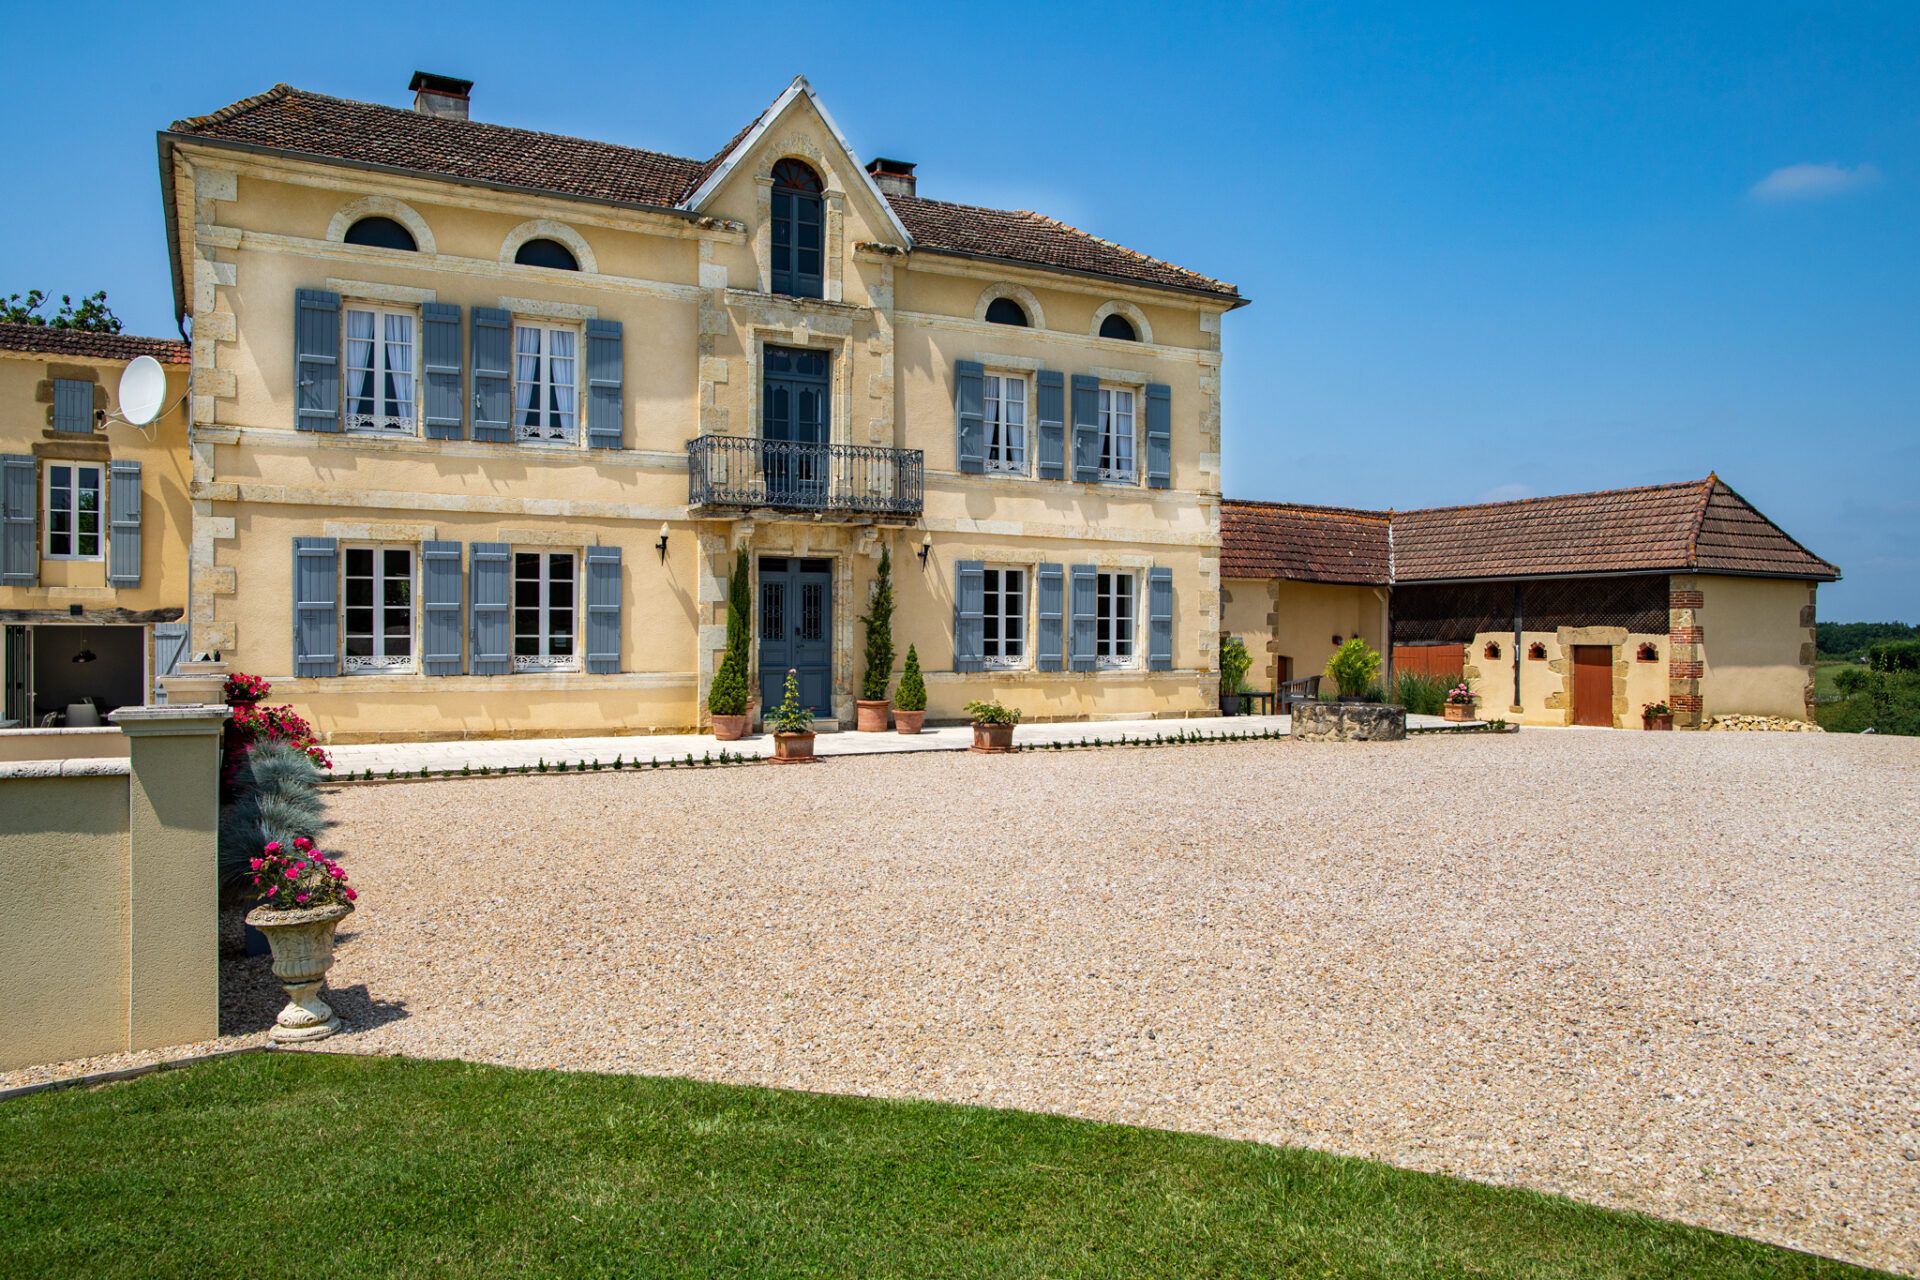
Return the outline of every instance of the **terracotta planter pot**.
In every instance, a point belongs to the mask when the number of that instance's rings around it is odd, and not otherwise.
[[[750,724],[750,716],[746,714],[734,715],[713,714],[712,719],[714,736],[720,741],[737,741],[745,736]]]
[[[972,725],[973,739],[972,751],[983,753],[1006,753],[1012,751],[1012,738],[1016,726],[1011,724],[985,724],[974,721]]]
[[[1449,721],[1460,722],[1466,722],[1474,719],[1474,708],[1472,703],[1457,703],[1449,702],[1443,705],[1444,718]]]
[[[1671,713],[1661,715],[1643,715],[1643,728],[1650,731],[1671,731],[1673,727],[1673,717]]]
[[[877,733],[887,731],[890,705],[886,699],[871,700],[859,699],[856,702],[856,731]]]
[[[895,730],[901,734],[916,735],[922,732],[926,713],[924,709],[918,710],[903,710],[895,707],[892,712]]]
[[[332,967],[335,931],[338,922],[355,909],[350,903],[304,910],[276,910],[257,906],[244,919],[267,936],[272,951],[274,976],[281,982],[289,1000],[269,1034],[273,1041],[298,1043],[326,1038],[341,1028],[339,1017],[319,994],[326,972]]]
[[[816,758],[814,754],[815,733],[810,731],[802,733],[774,733],[775,753],[772,760],[779,763],[790,763],[813,762]]]

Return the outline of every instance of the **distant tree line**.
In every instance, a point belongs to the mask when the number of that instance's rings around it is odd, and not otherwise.
[[[1820,657],[1836,659],[1860,659],[1871,646],[1894,641],[1920,639],[1920,627],[1898,622],[1852,622],[1848,623],[1816,622],[1816,644]]]
[[[82,298],[77,305],[70,295],[62,295],[60,311],[50,317],[40,313],[49,296],[42,290],[30,289],[24,296],[15,292],[0,299],[0,322],[61,329],[69,329],[116,334],[122,331],[122,323],[107,305],[105,290]]]

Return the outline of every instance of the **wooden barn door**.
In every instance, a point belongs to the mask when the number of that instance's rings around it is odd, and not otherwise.
[[[1572,647],[1574,724],[1604,727],[1613,727],[1613,659],[1611,647],[1602,645],[1576,645]]]
[[[1427,676],[1437,676],[1453,680],[1459,679],[1464,672],[1465,644],[1433,644],[1398,645],[1393,648],[1393,663],[1396,672],[1405,671]]]

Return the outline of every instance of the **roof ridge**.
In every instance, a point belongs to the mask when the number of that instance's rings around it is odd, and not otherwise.
[[[1715,473],[1711,470],[1704,480],[1697,482],[1701,488],[1699,507],[1696,513],[1689,533],[1686,554],[1686,563],[1693,567],[1698,567],[1698,544],[1717,479]]]
[[[1394,509],[1394,515],[1411,515],[1522,506],[1530,504],[1565,501],[1571,499],[1657,492],[1688,488],[1703,483],[1698,480],[1684,481],[1557,494],[1541,495],[1490,502],[1469,503],[1420,508]]]
[[[265,91],[236,101],[207,114],[174,120],[169,127],[170,132],[191,132],[214,124],[223,123],[239,117],[270,101],[277,100],[299,92],[286,82],[278,82]]]
[[[1336,514],[1360,516],[1383,521],[1389,518],[1391,513],[1385,510],[1358,508],[1270,500],[1223,498],[1221,500],[1223,509],[1230,506],[1241,506],[1294,511],[1316,514]]]
[[[1178,265],[1106,239],[1056,218],[1029,210],[1022,209],[1011,211],[1094,241],[1116,251],[1148,263],[1182,273],[1210,283],[1223,289],[1238,291],[1236,285]]]

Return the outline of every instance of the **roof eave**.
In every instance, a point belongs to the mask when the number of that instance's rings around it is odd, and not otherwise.
[[[179,246],[177,209],[174,186],[174,135],[167,131],[157,133],[157,148],[164,223],[175,312],[176,325],[184,339],[189,335],[186,326],[187,309],[184,288],[184,273]]]
[[[916,254],[931,254],[984,262],[1043,273],[1065,274],[1083,278],[1206,299],[1225,304],[1225,309],[1230,311],[1249,304],[1253,300],[1237,293],[1227,293],[1195,286],[1181,286],[1104,273],[958,249],[917,245],[912,252]]]

